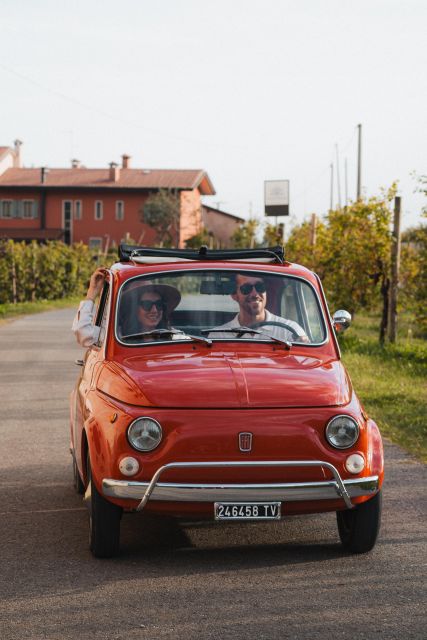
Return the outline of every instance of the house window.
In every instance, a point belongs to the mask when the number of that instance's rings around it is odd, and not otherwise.
[[[72,242],[72,209],[73,205],[72,201],[63,201],[63,221],[64,239],[64,243],[70,245]]]
[[[103,202],[101,201],[95,201],[95,210],[94,214],[95,220],[102,220],[103,218]]]
[[[23,218],[27,218],[27,219],[35,217],[34,216],[34,201],[32,200],[23,200],[22,203]]]
[[[81,200],[78,200],[74,201],[74,219],[77,220],[81,220],[82,218],[82,202]]]
[[[3,218],[12,218],[12,200],[2,200],[0,204],[0,217]]]
[[[63,214],[64,222],[70,221],[72,216],[72,201],[63,201]]]
[[[116,220],[120,220],[120,221],[124,219],[124,201],[118,200],[120,201],[116,201]]]
[[[89,240],[89,248],[92,249],[101,249],[102,247],[102,238],[100,237],[90,237]]]

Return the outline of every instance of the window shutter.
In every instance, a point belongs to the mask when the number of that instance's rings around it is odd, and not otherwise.
[[[22,201],[18,200],[14,200],[13,203],[13,217],[16,218],[22,218]]]
[[[34,200],[33,202],[32,213],[33,215],[31,216],[35,219],[39,218],[38,217],[38,204],[39,204],[37,200]]]

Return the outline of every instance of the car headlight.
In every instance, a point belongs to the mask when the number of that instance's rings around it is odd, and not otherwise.
[[[139,451],[151,451],[158,446],[162,439],[162,430],[160,424],[154,419],[147,417],[141,417],[134,420],[128,428],[127,434],[129,442],[133,448]]]
[[[351,417],[347,415],[340,415],[331,419],[327,425],[325,434],[328,442],[334,447],[340,449],[346,449],[354,445],[358,438],[359,434],[359,427],[356,421]]]

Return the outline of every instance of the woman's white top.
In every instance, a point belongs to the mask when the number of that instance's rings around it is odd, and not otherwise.
[[[95,312],[95,303],[90,300],[84,300],[80,302],[78,310],[72,324],[72,330],[76,337],[78,343],[83,347],[89,347],[98,341],[100,333],[100,327],[93,324]]]

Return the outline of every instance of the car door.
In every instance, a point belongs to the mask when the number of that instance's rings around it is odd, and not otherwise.
[[[87,418],[89,413],[86,400],[92,385],[96,370],[103,358],[103,351],[102,347],[106,338],[106,329],[108,325],[108,321],[110,294],[110,285],[106,283],[102,292],[97,311],[96,310],[94,325],[100,327],[100,334],[98,340],[95,344],[88,348],[83,363],[81,374],[76,384],[74,410],[73,439],[72,447],[73,446],[80,473],[84,467],[84,462],[82,459],[82,446],[84,423]]]

